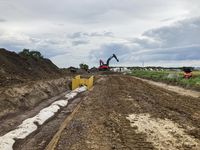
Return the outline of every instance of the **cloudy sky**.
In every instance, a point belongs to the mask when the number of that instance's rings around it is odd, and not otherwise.
[[[0,0],[0,47],[10,50],[18,52],[24,48],[38,50],[46,57],[51,59],[54,63],[60,67],[77,66],[81,63],[86,63],[91,66],[98,66],[100,58],[105,60],[114,53],[119,57],[119,64],[112,60],[111,65],[141,66],[144,61],[145,66],[151,65],[162,66],[200,66],[200,0],[36,0],[32,1],[28,0]]]

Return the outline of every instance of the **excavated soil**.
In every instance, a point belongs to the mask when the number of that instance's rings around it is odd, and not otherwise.
[[[92,92],[90,92],[87,99],[82,104],[79,110],[62,134],[57,146],[56,150],[65,150],[63,149],[78,150],[97,149],[102,150],[119,149],[117,150],[143,149],[199,149],[200,139],[200,99],[185,96],[181,96],[177,94],[147,83],[128,76],[116,75],[104,76],[101,81],[102,82],[97,83]],[[133,120],[131,120],[127,118],[131,115]],[[164,124],[168,124],[168,126],[164,126]]]
[[[72,120],[68,123],[62,132],[56,147],[56,150],[111,150],[115,149],[120,150],[135,150],[164,149],[198,150],[200,145],[200,99],[188,96],[179,95],[174,92],[155,86],[129,76],[121,75],[102,75],[96,78],[95,86],[92,90],[79,95],[76,99],[72,100],[66,108],[64,108],[53,118],[40,127],[38,131],[33,133],[28,138],[16,142],[13,149],[36,150],[43,150],[53,138],[54,135],[58,130],[64,119],[70,116],[72,111],[79,105],[80,107],[73,116]]]
[[[18,54],[14,52],[9,51],[5,49],[0,48],[0,87],[11,86],[16,84],[20,84],[27,83],[27,82],[32,81],[44,79],[54,79],[63,76],[63,74],[59,68],[48,59],[44,58],[37,59],[32,57],[24,56]]]
[[[2,120],[5,118],[7,118],[15,116],[19,114],[19,112],[23,113],[28,110],[29,111],[42,102],[65,91],[69,89],[69,87],[70,77],[67,77],[63,78],[47,80],[33,81],[23,85],[17,85],[7,88],[1,88],[0,91],[0,119]]]

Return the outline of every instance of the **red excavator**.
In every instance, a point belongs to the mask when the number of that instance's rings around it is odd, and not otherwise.
[[[110,60],[114,58],[115,58],[118,63],[119,61],[115,54],[112,55],[112,56],[107,59],[106,64],[101,60],[100,61],[100,65],[98,69],[101,71],[105,71],[110,69],[109,64]]]

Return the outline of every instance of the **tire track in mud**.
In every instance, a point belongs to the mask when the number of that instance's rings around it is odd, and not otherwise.
[[[81,105],[80,109],[72,120],[68,127],[64,130],[58,143],[58,147],[56,149],[60,150],[69,149],[99,149],[103,150],[116,149],[124,150],[135,149],[157,149],[152,141],[148,141],[148,133],[142,132],[138,132],[138,126],[131,127],[130,122],[125,118],[131,114],[150,114],[151,118],[159,119],[163,120],[167,119],[179,125],[179,128],[185,132],[191,139],[200,140],[200,121],[198,117],[200,114],[199,107],[200,109],[200,102],[198,98],[182,96],[170,91],[151,85],[128,76],[118,75],[110,75],[108,76],[104,76],[105,80],[96,84],[92,93],[89,93],[88,98]],[[183,150],[188,148],[181,145]]]

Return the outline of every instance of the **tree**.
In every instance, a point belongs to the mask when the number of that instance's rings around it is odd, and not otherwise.
[[[23,49],[23,51],[19,52],[19,55],[26,57],[29,57],[37,59],[42,59],[43,57],[39,51],[34,51],[36,50],[32,51],[28,50],[30,49]]]
[[[30,55],[33,57],[38,59],[43,58],[43,57],[39,51],[30,51]]]
[[[29,49],[23,49],[23,51],[19,52],[19,55],[28,56],[30,55]]]
[[[83,69],[87,71],[89,68],[90,67],[86,64],[83,63],[79,64],[81,70],[82,69]]]

